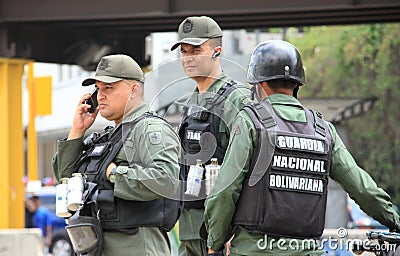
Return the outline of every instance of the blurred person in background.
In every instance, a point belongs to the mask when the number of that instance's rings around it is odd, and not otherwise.
[[[27,201],[25,203],[26,208],[30,214],[30,216],[25,216],[28,220],[31,215],[31,222],[27,220],[26,224],[27,225],[33,228],[40,228],[44,240],[46,251],[47,251],[51,244],[52,236],[52,224],[51,213],[47,208],[43,206],[41,200],[37,195],[34,195],[25,200]]]

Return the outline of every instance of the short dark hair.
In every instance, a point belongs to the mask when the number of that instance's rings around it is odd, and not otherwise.
[[[210,47],[213,48],[220,46],[222,46],[222,36],[219,37],[211,38],[208,40],[209,42]]]
[[[134,83],[140,84],[139,85],[141,89],[141,91],[140,96],[143,97],[144,97],[144,82],[142,81],[137,80],[133,80],[125,79],[125,81],[128,85],[132,85]]]
[[[293,80],[279,79],[273,79],[275,80],[271,80],[267,81],[268,85],[271,89],[276,90],[281,88],[294,89],[298,83],[299,82],[291,81]]]
[[[37,195],[32,195],[30,198],[31,200],[36,201],[41,200],[39,196]]]

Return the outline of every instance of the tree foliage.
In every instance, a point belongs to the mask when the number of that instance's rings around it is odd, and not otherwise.
[[[387,24],[370,24],[353,26],[307,27],[302,34],[287,32],[287,40],[293,43],[301,52],[306,71],[307,84],[301,89],[299,95],[309,97],[350,97],[365,98],[373,96],[379,97],[377,105],[365,115],[347,120],[345,124],[348,128],[349,150],[353,155],[359,165],[369,172],[376,182],[390,194],[395,204],[400,206],[400,127],[400,113],[399,109],[400,89],[400,23],[391,23]]]

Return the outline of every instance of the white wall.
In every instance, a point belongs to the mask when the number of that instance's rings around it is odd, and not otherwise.
[[[71,126],[75,108],[80,98],[84,93],[92,91],[94,87],[93,86],[85,87],[81,86],[81,82],[86,78],[94,76],[94,72],[87,72],[77,66],[71,65],[63,65],[43,63],[35,63],[34,68],[34,77],[47,76],[51,76],[53,85],[52,96],[52,114],[45,116],[38,116],[35,120],[35,124],[39,139],[43,139],[47,133],[58,131],[62,131],[66,135],[65,133]],[[23,92],[23,124],[27,126],[29,114],[28,112],[29,102],[28,92],[25,85]],[[100,127],[108,125],[110,123],[100,116],[99,115],[95,122],[95,127]]]

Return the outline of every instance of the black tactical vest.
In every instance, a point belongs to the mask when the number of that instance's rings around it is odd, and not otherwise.
[[[250,231],[278,236],[298,238],[319,238],[324,230],[328,180],[331,162],[332,140],[327,124],[324,122],[320,113],[305,109],[307,119],[306,123],[285,120],[279,117],[275,112],[270,104],[266,102],[261,102],[256,104],[246,105],[245,109],[255,124],[258,139],[252,162],[251,169],[246,176],[233,221],[233,226],[240,226]]]
[[[148,111],[131,122],[124,123],[117,128],[111,136],[107,132],[88,146],[78,164],[78,172],[85,174],[88,182],[96,183],[98,188],[94,195],[98,205],[95,210],[92,204],[83,207],[81,213],[89,215],[98,214],[104,231],[119,231],[128,233],[132,233],[137,227],[146,226],[160,227],[168,231],[173,228],[179,216],[181,209],[179,201],[172,200],[165,198],[157,199],[149,201],[139,201],[125,200],[120,198],[114,197],[114,185],[107,179],[105,174],[108,166],[113,160],[122,147],[123,143],[135,125],[142,120],[146,118],[160,118]]]
[[[221,135],[219,131],[220,123],[225,121],[222,118],[223,107],[226,99],[236,88],[248,88],[244,85],[238,84],[232,80],[223,85],[212,99],[207,102],[205,106],[188,105],[185,110],[182,121],[178,129],[178,133],[181,140],[182,152],[180,163],[181,163],[181,173],[186,181],[188,175],[190,165],[195,165],[197,159],[201,159],[203,164],[209,164],[212,158],[217,158],[220,164],[224,157],[226,151],[227,145],[222,145],[221,140]],[[187,195],[183,195],[185,208],[191,208],[204,209],[204,202],[206,197],[205,192],[205,178],[203,173],[203,179],[201,182],[201,190],[198,197]],[[186,183],[181,189],[183,194],[186,190]]]

